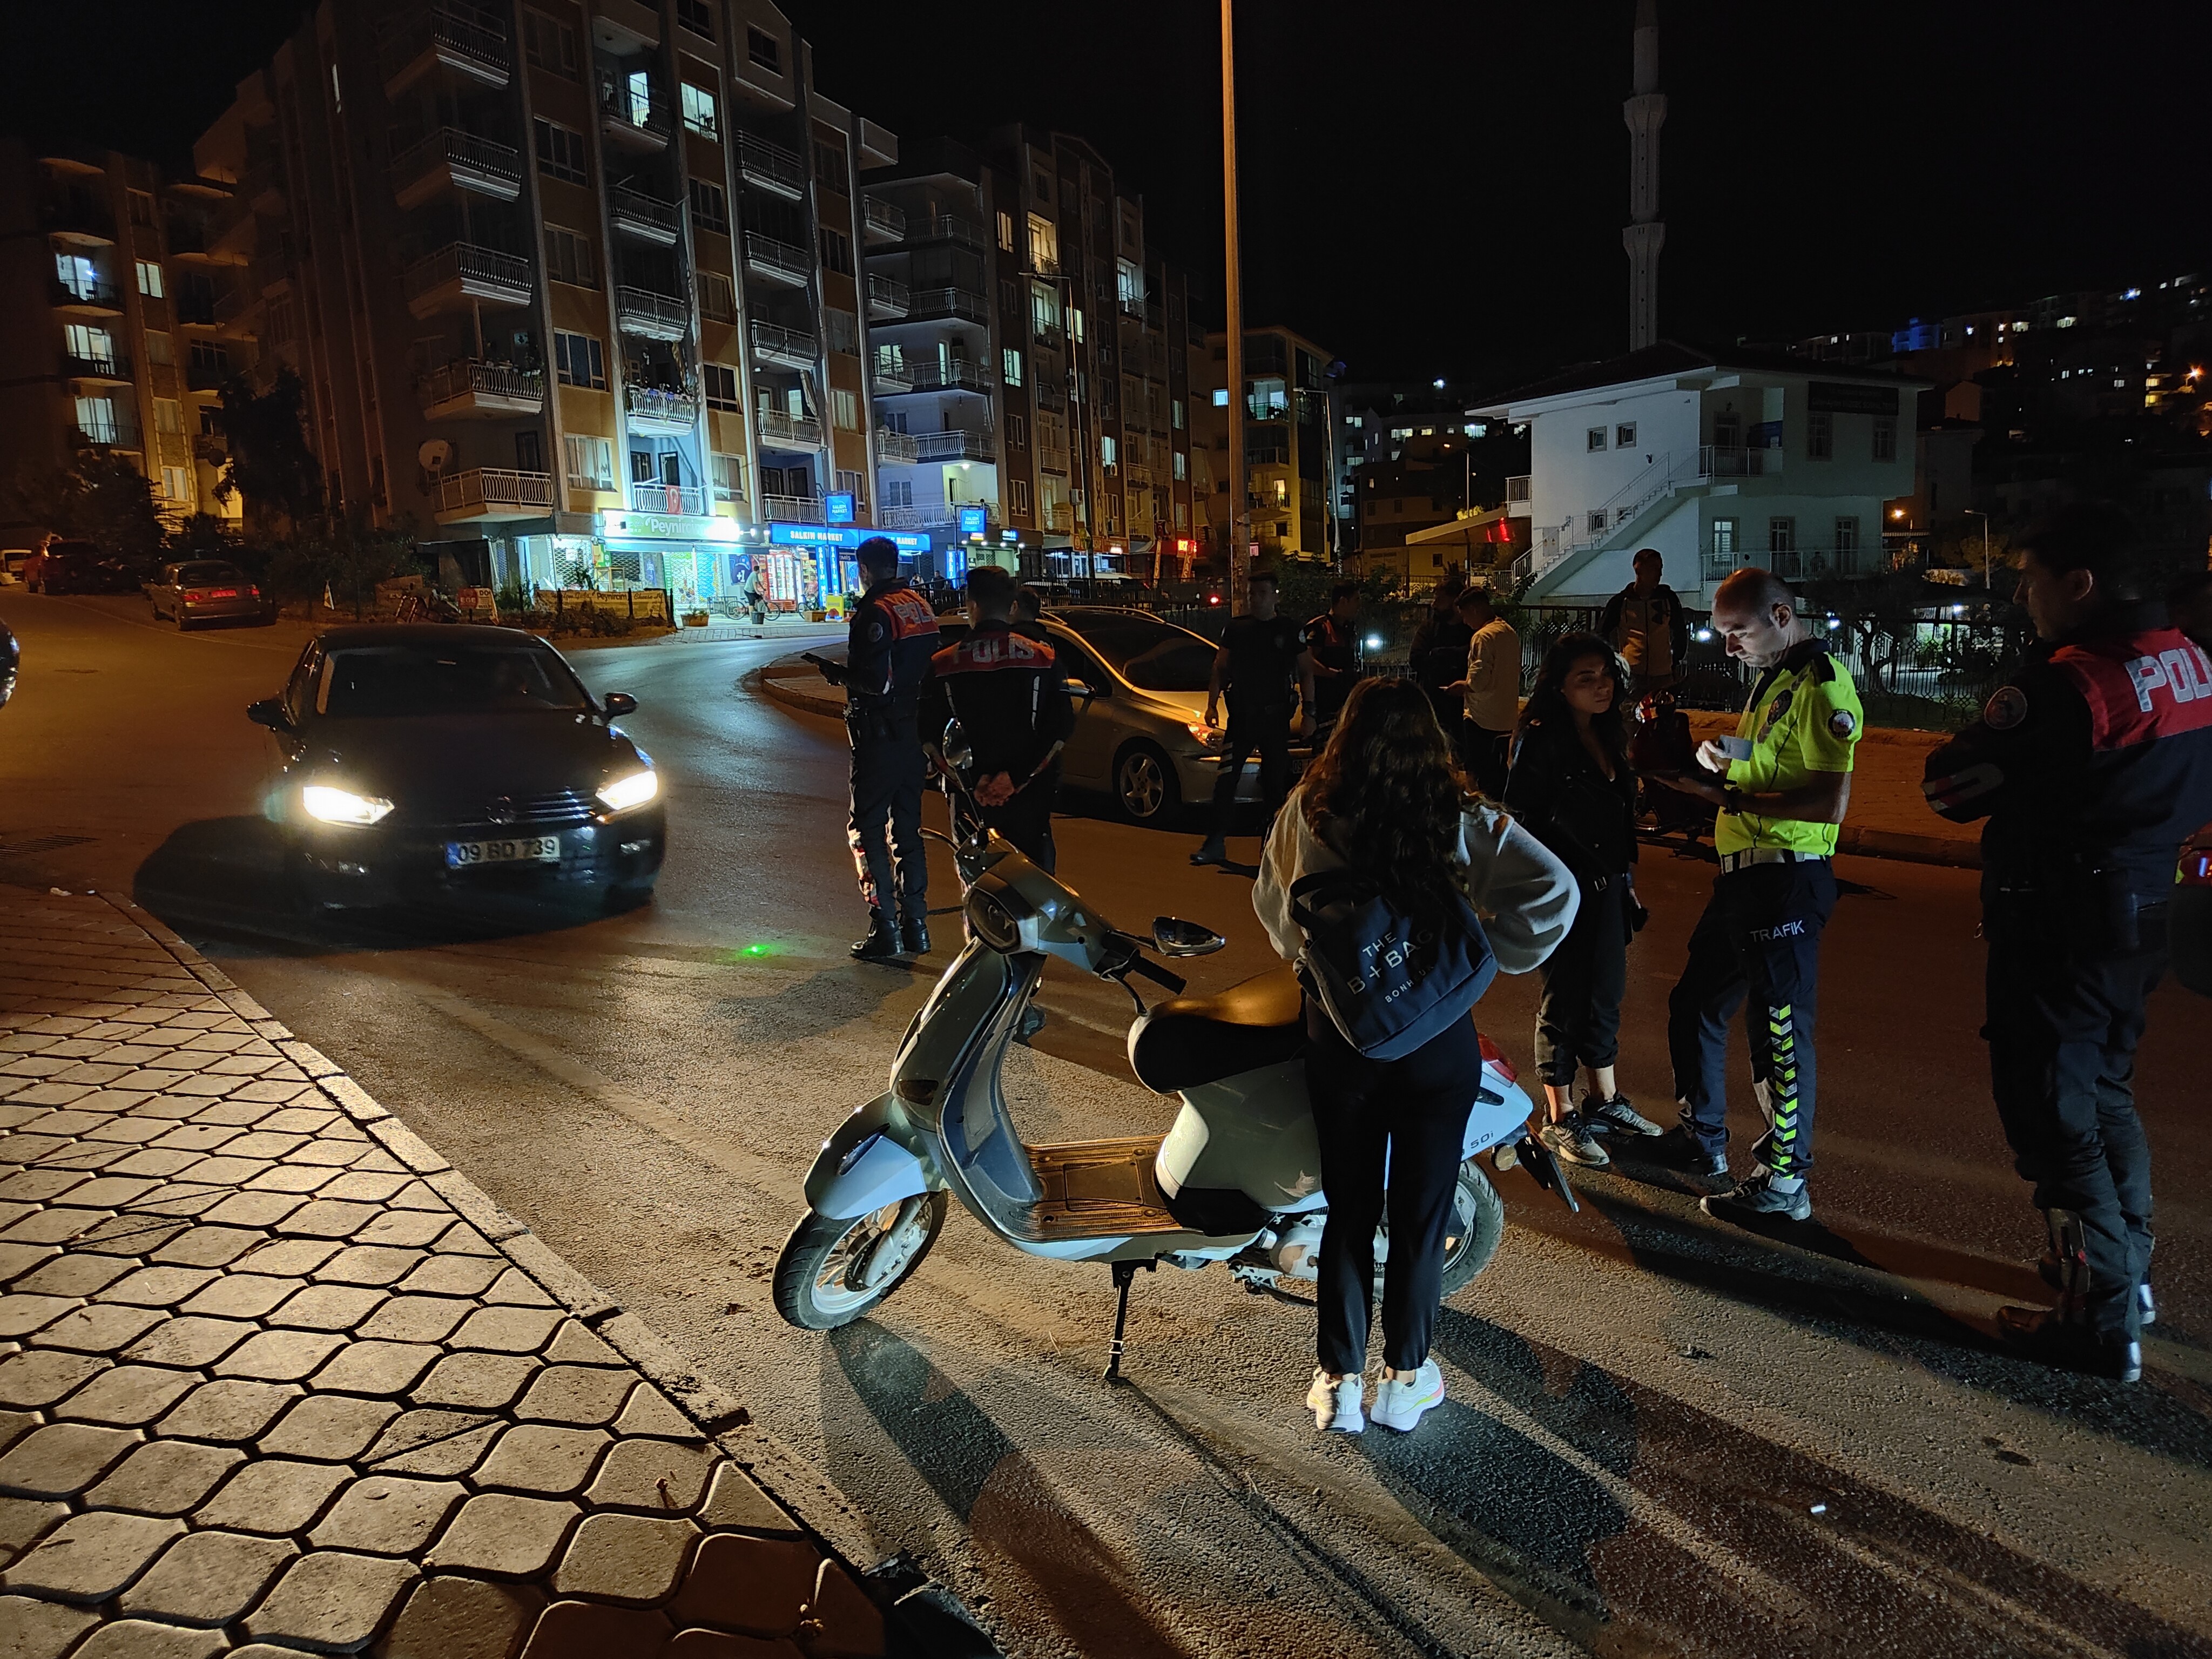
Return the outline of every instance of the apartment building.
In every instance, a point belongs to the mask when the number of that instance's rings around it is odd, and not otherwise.
[[[1155,558],[1193,537],[1190,468],[1189,304],[1184,273],[1146,252],[1142,198],[1119,187],[1106,160],[1079,137],[1013,125],[975,148],[945,139],[908,147],[898,163],[866,175],[870,217],[896,216],[903,234],[872,240],[866,252],[869,329],[880,522],[929,537],[933,569],[957,580],[967,563],[981,556],[1027,574],[1152,574]]]
[[[0,142],[0,303],[11,325],[0,333],[0,450],[9,469],[62,468],[86,445],[125,455],[153,482],[159,511],[173,522],[197,512],[236,515],[237,502],[220,503],[213,494],[224,455],[213,415],[232,366],[226,349],[211,336],[213,296],[228,260],[214,246],[213,224],[228,208],[228,191],[202,181],[165,178],[148,161],[111,152],[42,153],[12,139]],[[11,546],[49,526],[7,525]]]
[[[477,582],[666,587],[684,610],[721,605],[756,570],[779,608],[815,608],[852,589],[851,550],[876,522],[860,291],[863,248],[898,236],[896,216],[868,212],[857,178],[897,158],[893,135],[817,93],[809,45],[763,0],[324,0],[195,146],[195,164],[230,196],[214,241],[232,266],[212,301],[216,331],[264,386],[289,368],[306,386],[311,440],[336,501],[416,525],[447,572]]]
[[[1261,556],[1281,559],[1330,560],[1338,556],[1338,519],[1334,501],[1337,434],[1330,353],[1286,327],[1247,328],[1243,343],[1244,465],[1251,544]],[[1208,547],[1217,556],[1231,544],[1233,510],[1228,452],[1228,389],[1226,386],[1226,334],[1207,333],[1199,361],[1204,378],[1197,411],[1201,444],[1213,453],[1212,491],[1204,507]]]

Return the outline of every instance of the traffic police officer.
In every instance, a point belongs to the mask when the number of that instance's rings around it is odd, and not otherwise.
[[[1359,591],[1357,584],[1341,580],[1331,587],[1329,609],[1306,622],[1302,640],[1313,661],[1316,686],[1316,718],[1319,727],[1326,729],[1336,721],[1358,677],[1356,625]]]
[[[1980,720],[1929,756],[1923,786],[1934,810],[1957,822],[1987,817],[1982,841],[1987,1039],[1996,1104],[2020,1173],[2033,1182],[2051,1244],[2043,1268],[2061,1297],[2052,1310],[2001,1309],[1998,1331],[2009,1345],[2050,1363],[2127,1382],[2140,1376],[2140,1331],[2154,1313],[2146,1280],[2152,1246],[2148,1146],[2132,1098],[2133,1055],[2145,1025],[2147,997],[2166,968],[2176,848],[2212,816],[2212,659],[2140,595],[2132,531],[2115,508],[2085,502],[2057,510],[2023,534],[2019,592],[2038,636],[2019,674],[1990,699]]]
[[[1788,587],[1770,572],[1754,568],[1735,571],[1716,591],[1711,626],[1723,636],[1728,652],[1760,672],[1733,738],[1699,745],[1699,768],[1721,778],[1660,778],[1720,805],[1714,837],[1722,867],[1669,1004],[1669,1046],[1682,1120],[1659,1145],[1660,1152],[1709,1177],[1726,1174],[1725,1077],[1728,1023],[1748,998],[1747,1024],[1755,1094],[1769,1127],[1753,1149],[1759,1166],[1730,1192],[1703,1200],[1707,1214],[1741,1222],[1765,1216],[1808,1220],[1815,1091],[1814,1033],[1819,943],[1838,891],[1832,864],[1863,715],[1851,677],[1809,632]]]
[[[930,605],[898,573],[899,550],[888,538],[872,537],[860,543],[856,556],[866,589],[849,622],[848,655],[842,671],[826,666],[824,675],[848,690],[847,721],[852,751],[848,838],[870,919],[867,936],[851,948],[855,957],[877,960],[929,951],[926,903],[927,866],[921,826],[921,799],[926,765],[918,727],[921,690],[938,642],[938,626]]]
[[[1057,862],[1049,825],[1056,781],[1055,761],[1073,726],[1073,710],[1051,644],[1013,628],[1010,619],[1016,583],[1008,573],[993,566],[975,566],[969,573],[967,596],[971,632],[934,654],[925,697],[924,724],[933,742],[952,717],[960,720],[973,752],[971,797],[982,821],[1049,873]]]

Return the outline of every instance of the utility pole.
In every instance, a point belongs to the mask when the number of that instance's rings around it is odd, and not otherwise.
[[[1224,372],[1228,395],[1227,459],[1231,498],[1229,594],[1231,615],[1243,614],[1249,607],[1249,482],[1243,438],[1244,414],[1236,123],[1234,87],[1233,0],[1220,0],[1226,291],[1226,344]]]
[[[1990,589],[1991,562],[1990,540],[1990,516],[1988,513],[1970,509],[1960,509],[1966,515],[1983,519],[1983,533],[1985,593]]]
[[[1667,115],[1667,100],[1658,90],[1658,30],[1656,0],[1638,0],[1633,40],[1633,94],[1624,105],[1624,117],[1632,133],[1632,222],[1623,232],[1624,245],[1631,261],[1630,349],[1639,350],[1657,343],[1656,281],[1658,258],[1665,240],[1665,225],[1658,218],[1659,132]]]

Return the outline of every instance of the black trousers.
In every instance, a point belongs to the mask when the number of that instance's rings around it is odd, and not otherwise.
[[[1758,864],[1717,876],[1711,899],[1691,936],[1688,962],[1670,997],[1668,1034],[1675,1089],[1686,1120],[1708,1151],[1720,1153],[1727,1144],[1725,1065],[1729,1024],[1745,1006],[1754,1089],[1768,1125],[1753,1153],[1778,1175],[1801,1175],[1812,1167],[1816,1073],[1814,1039],[1819,944],[1837,896],[1832,865],[1824,859],[1789,864]]]
[[[1480,793],[1494,800],[1502,800],[1509,769],[1511,732],[1492,731],[1462,717],[1457,724],[1459,752],[1462,767]]]
[[[1060,769],[1056,762],[1000,805],[985,808],[973,807],[965,796],[953,796],[952,814],[963,834],[976,818],[1005,838],[1048,874],[1056,870],[1056,847],[1052,835],[1051,817],[1058,791]]]
[[[1537,1014],[1534,1050],[1540,1081],[1562,1090],[1572,1085],[1578,1066],[1605,1067],[1617,1063],[1621,1004],[1626,989],[1626,898],[1629,884],[1626,874],[1579,883],[1581,902],[1570,932],[1540,969],[1542,991]]]
[[[1308,1001],[1306,1068],[1328,1206],[1319,1261],[1317,1363],[1334,1374],[1356,1374],[1364,1370],[1371,1313],[1376,1231],[1387,1212],[1389,1240],[1382,1300],[1385,1364],[1401,1372],[1417,1367],[1428,1357],[1440,1303],[1443,1260],[1469,1113],[1480,1085],[1482,1062],[1477,1030],[1471,1020],[1460,1022],[1407,1057],[1389,1063],[1370,1060],[1346,1044],[1325,1011]]]
[[[2080,933],[2058,921],[2058,907],[2022,894],[2008,900],[1992,894],[1985,906],[1987,1024],[1995,1102],[2019,1172],[2034,1184],[2033,1202],[2045,1211],[2068,1211],[2079,1217],[2089,1277],[2081,1314],[2106,1335],[2140,1336],[2136,1286],[2147,1276],[2153,1244],[2149,1148],[2132,1096],[2135,1053],[2146,1024],[2146,1000],[2166,966],[2169,905],[2156,895],[2136,913],[2136,939],[2085,949]]]
[[[848,830],[861,893],[869,908],[894,921],[901,915],[919,920],[926,914],[927,866],[921,823],[921,804],[926,767],[915,714],[883,715],[854,710],[847,715],[851,746],[851,804]]]
[[[1256,752],[1259,761],[1261,787],[1267,818],[1271,823],[1288,792],[1289,708],[1286,705],[1251,710],[1231,706],[1225,747],[1214,791],[1212,839],[1225,839],[1232,824],[1237,793],[1246,760]]]

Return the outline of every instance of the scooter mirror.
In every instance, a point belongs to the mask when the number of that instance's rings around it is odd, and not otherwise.
[[[943,735],[941,751],[947,763],[955,768],[963,769],[972,764],[974,757],[972,744],[968,738],[963,723],[957,718],[948,721]]]
[[[1171,957],[1193,957],[1209,954],[1225,947],[1226,939],[1201,924],[1169,916],[1156,917],[1152,929],[1155,948],[1163,955]]]

